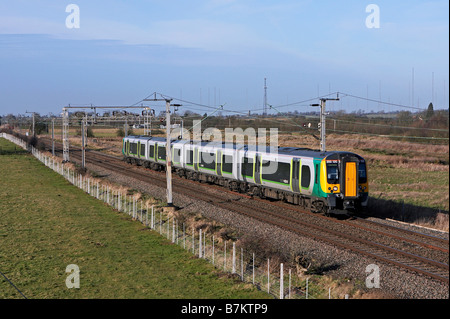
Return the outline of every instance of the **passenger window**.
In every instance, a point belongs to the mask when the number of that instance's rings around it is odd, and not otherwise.
[[[161,160],[166,160],[166,147],[160,146],[158,148],[158,159]]]
[[[229,155],[223,155],[222,158],[222,172],[225,173],[232,173],[232,167],[233,161],[232,163],[233,157]]]
[[[248,177],[253,178],[253,159],[248,157],[244,157],[241,169],[241,173],[244,177]]]
[[[149,156],[150,158],[154,158],[154,150],[155,146],[154,145],[150,145],[149,152]]]
[[[208,169],[215,169],[215,153],[203,152],[201,152],[200,155],[201,155],[200,162],[200,167]]]
[[[182,150],[175,148],[173,150],[173,162],[176,163],[180,163],[180,151]]]
[[[193,165],[193,150],[187,150],[186,153],[186,160],[185,158],[186,165],[194,166]]]
[[[311,174],[309,166],[303,165],[301,171],[301,187],[304,188],[309,188],[310,184]]]
[[[263,160],[262,163],[262,179],[266,181],[279,183],[289,185],[290,183],[290,163],[286,163],[273,161],[269,161]]]

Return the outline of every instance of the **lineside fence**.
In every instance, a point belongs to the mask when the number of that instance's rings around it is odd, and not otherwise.
[[[178,221],[173,214],[165,212],[163,207],[151,204],[147,201],[138,199],[133,195],[127,195],[127,192],[102,182],[103,180],[84,176],[76,172],[72,164],[62,163],[62,159],[45,154],[18,138],[6,133],[0,133],[0,136],[29,151],[45,165],[62,176],[68,181],[88,194],[108,204],[118,211],[128,215],[145,226],[165,237],[172,242],[195,255],[212,263],[216,268],[232,275],[237,279],[254,285],[259,289],[266,292],[275,298],[284,299],[319,299],[332,298],[331,288],[320,287],[314,283],[314,278],[297,275],[297,269],[286,269],[283,263],[279,263],[268,258],[263,258],[239,245],[239,243],[217,237],[205,228],[197,228],[188,226],[183,222]]]

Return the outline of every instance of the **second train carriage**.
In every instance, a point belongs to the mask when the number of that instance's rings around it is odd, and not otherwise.
[[[280,147],[274,152],[270,152],[269,148],[262,150],[249,149],[247,145],[207,142],[195,142],[184,140],[172,140],[171,145],[173,169],[179,176],[194,180],[210,182],[227,187],[231,190],[246,193],[264,198],[278,199],[302,206],[314,212],[331,213],[347,213],[361,210],[368,206],[368,186],[366,162],[362,157],[354,153],[329,151],[325,152],[301,148],[287,147]],[[166,142],[165,138],[137,136],[129,136],[123,139],[123,154],[126,161],[157,170],[164,169],[166,162]]]

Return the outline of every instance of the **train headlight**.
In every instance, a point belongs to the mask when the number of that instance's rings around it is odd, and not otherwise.
[[[335,185],[333,188],[333,191],[337,191],[338,189],[337,185],[336,187]]]

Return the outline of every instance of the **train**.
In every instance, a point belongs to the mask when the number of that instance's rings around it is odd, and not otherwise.
[[[183,178],[220,185],[232,191],[267,199],[284,201],[304,208],[314,213],[320,213],[328,215],[337,214],[349,215],[363,211],[368,207],[369,189],[366,162],[364,158],[354,153],[342,151],[322,151],[305,148],[287,147],[279,147],[275,150],[269,147],[258,148],[243,144],[175,139],[171,141],[171,155],[173,173]],[[161,137],[141,136],[128,136],[123,138],[122,149],[123,158],[126,162],[156,170],[166,170],[166,139]]]

